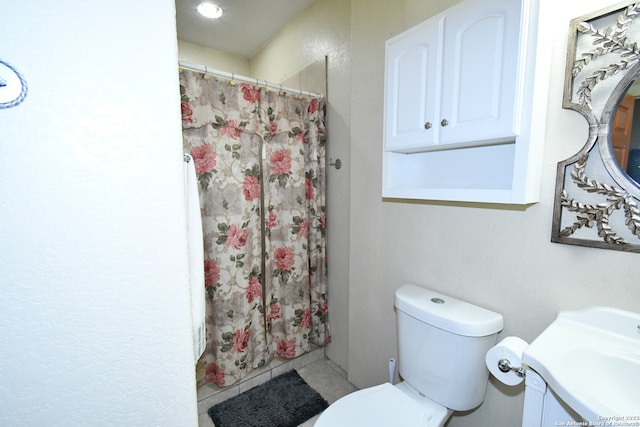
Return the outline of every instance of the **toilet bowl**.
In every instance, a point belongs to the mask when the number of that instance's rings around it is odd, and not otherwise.
[[[496,343],[498,334],[503,328],[503,317],[499,314],[443,294],[414,285],[404,285],[395,292],[395,304],[397,324],[399,373],[403,381],[396,385],[387,383],[357,391],[338,400],[327,408],[315,423],[315,427],[442,427],[453,412],[472,410],[483,402],[488,380],[488,371],[485,364],[485,353]]]

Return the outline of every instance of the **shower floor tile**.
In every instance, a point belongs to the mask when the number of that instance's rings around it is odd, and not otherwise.
[[[272,375],[275,376],[294,368],[306,382],[323,396],[330,404],[345,395],[357,390],[355,386],[347,381],[345,372],[336,365],[324,357],[323,352],[319,349],[297,359],[281,364],[272,370]],[[212,421],[206,412],[208,408],[239,393],[240,387],[236,391],[229,393],[221,392],[214,395],[200,399],[203,390],[199,390],[199,400],[198,404],[199,416],[199,427],[215,427]],[[298,426],[301,427],[313,427],[319,415]],[[259,374],[256,378],[265,376],[268,371]],[[242,387],[242,392],[249,388],[248,384]],[[321,354],[321,357],[317,357],[316,353]],[[263,382],[268,381],[267,377]],[[254,385],[258,385],[258,381]]]

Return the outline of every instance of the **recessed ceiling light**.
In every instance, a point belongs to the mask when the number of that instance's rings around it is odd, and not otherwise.
[[[197,10],[200,14],[208,18],[215,19],[220,18],[223,14],[223,10],[218,6],[212,3],[205,2],[198,4]]]

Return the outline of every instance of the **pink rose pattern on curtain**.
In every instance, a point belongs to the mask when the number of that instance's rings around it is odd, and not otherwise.
[[[199,181],[205,252],[205,283],[208,297],[206,323],[207,329],[207,349],[197,365],[198,385],[211,381],[220,386],[231,385],[275,357],[292,358],[309,351],[311,343],[323,345],[330,341],[327,317],[325,213],[325,148],[324,107],[317,99],[284,96],[247,84],[232,85],[226,81],[184,70],[180,76],[180,81],[184,147],[194,158]]]
[[[264,171],[266,227],[265,251],[266,255],[266,302],[267,334],[270,352],[282,358],[290,359],[310,350],[310,343],[326,344],[328,337],[326,313],[327,309],[325,247],[325,203],[323,183],[326,171],[324,158],[325,134],[321,113],[321,105],[317,99],[301,99],[291,96],[281,96],[274,92],[265,92],[261,108],[266,131],[263,135],[265,159]]]

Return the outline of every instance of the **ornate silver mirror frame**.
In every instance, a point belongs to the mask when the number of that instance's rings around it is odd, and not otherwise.
[[[563,108],[575,110],[585,117],[589,126],[588,140],[579,152],[570,158],[558,163],[551,242],[635,252],[640,252],[640,184],[632,179],[617,161],[612,144],[612,126],[621,100],[640,72],[640,3],[626,2],[571,21],[563,102]]]

